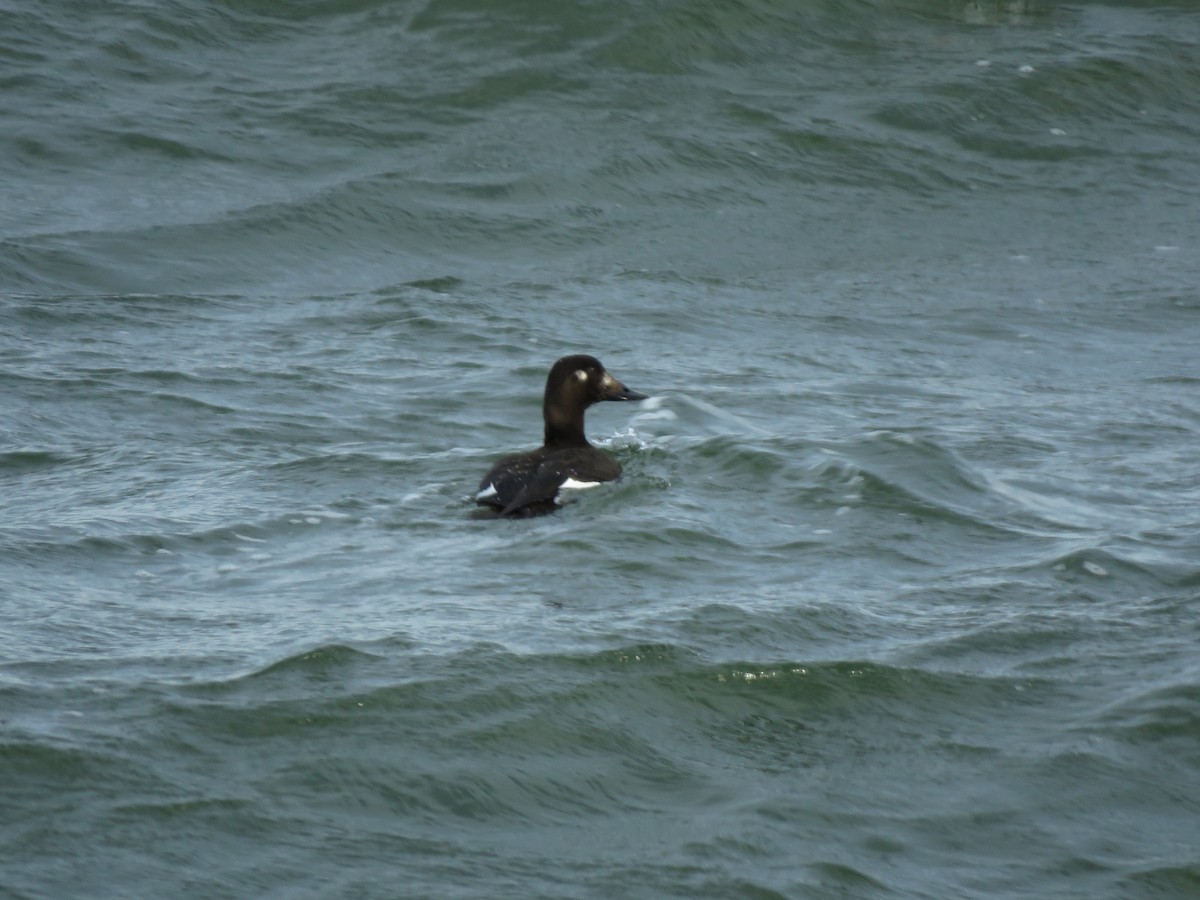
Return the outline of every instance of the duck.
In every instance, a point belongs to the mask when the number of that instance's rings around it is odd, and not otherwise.
[[[483,477],[474,498],[478,505],[493,511],[501,518],[527,517],[553,512],[561,503],[561,492],[588,488],[618,479],[623,469],[613,457],[589,443],[584,432],[584,413],[589,406],[600,401],[638,401],[648,399],[646,395],[630,389],[610,374],[595,356],[579,354],[561,357],[552,365],[547,378],[543,401],[544,438],[542,446],[532,451],[507,455],[498,460]]]

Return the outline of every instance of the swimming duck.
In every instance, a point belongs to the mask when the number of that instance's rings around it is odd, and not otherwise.
[[[584,412],[594,401],[645,400],[648,396],[629,389],[607,372],[598,359],[588,355],[569,355],[555,362],[548,375],[543,402],[544,444],[536,450],[506,456],[497,461],[481,481],[475,500],[480,506],[492,508],[502,517],[530,516],[551,512],[560,504],[559,491],[588,488],[618,478],[623,470],[614,458],[588,443],[584,431]]]

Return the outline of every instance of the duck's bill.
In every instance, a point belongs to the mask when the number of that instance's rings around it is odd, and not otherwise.
[[[648,399],[648,395],[630,389],[606,373],[602,383],[602,400],[620,401],[624,400],[637,401]]]

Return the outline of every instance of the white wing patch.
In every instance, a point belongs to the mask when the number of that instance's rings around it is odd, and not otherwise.
[[[569,477],[560,485],[560,489],[579,490],[595,487],[602,483],[598,481],[591,482],[579,481]]]
[[[559,487],[559,491],[555,495],[554,502],[560,506],[564,504],[564,491],[576,491],[594,487],[602,483],[597,481],[593,482],[581,481],[568,477]]]
[[[498,492],[493,483],[489,483],[487,487],[478,492],[475,497],[476,501],[485,500],[495,496]]]

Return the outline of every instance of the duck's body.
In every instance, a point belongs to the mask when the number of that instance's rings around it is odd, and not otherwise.
[[[585,488],[617,479],[622,471],[617,460],[588,443],[583,428],[584,410],[593,403],[602,400],[642,400],[646,396],[630,390],[606,372],[602,364],[592,356],[576,355],[562,358],[555,363],[548,376],[543,405],[545,428],[543,445],[536,450],[507,456],[499,460],[483,478],[475,498],[479,505],[494,509],[501,516],[529,516],[553,511],[558,505],[560,490]]]

